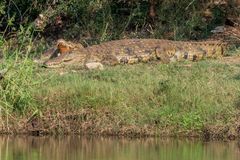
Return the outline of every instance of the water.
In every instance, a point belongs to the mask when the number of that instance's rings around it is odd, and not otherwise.
[[[240,150],[238,142],[204,142],[197,140],[188,140],[166,139],[154,138],[132,139],[111,138],[95,137],[68,136],[64,137],[33,137],[29,136],[15,137],[4,136],[0,138],[0,159],[3,160],[240,160]]]

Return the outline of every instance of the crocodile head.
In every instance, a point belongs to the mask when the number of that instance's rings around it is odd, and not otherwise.
[[[66,54],[60,55],[62,54],[58,54],[58,56],[50,59],[46,61],[45,61],[43,66],[49,68],[63,68],[68,66],[69,67],[79,67],[84,65],[86,57],[86,54],[82,54],[82,52],[71,52],[73,53]]]
[[[44,62],[44,67],[51,68],[63,67],[67,65],[72,65],[76,64],[77,65],[84,61],[85,57],[86,56],[84,47],[80,44],[76,44],[69,42],[66,41],[62,39],[61,39],[57,41],[56,49],[52,53],[49,59],[48,60]]]
[[[76,44],[71,43],[66,41],[62,39],[59,39],[57,42],[57,48],[59,52],[59,53],[64,54],[69,53],[72,49],[73,51],[75,47],[76,49]]]

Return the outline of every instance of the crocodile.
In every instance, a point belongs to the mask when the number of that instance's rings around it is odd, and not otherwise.
[[[111,65],[111,66],[119,64],[132,64],[141,62],[158,61],[162,63],[169,63],[175,61],[180,61],[184,60],[197,61],[208,57],[213,58],[222,57],[226,48],[227,44],[223,42],[219,41],[201,41],[203,42],[193,41],[188,42],[182,41],[175,41],[159,39],[129,39],[115,40],[107,42],[102,43],[98,45],[93,45],[88,47],[84,47],[80,44],[69,42],[62,39],[58,41],[54,51],[52,49],[50,58],[44,62],[44,66],[49,67],[81,66],[83,67],[90,63],[95,63],[97,62],[103,65]]]

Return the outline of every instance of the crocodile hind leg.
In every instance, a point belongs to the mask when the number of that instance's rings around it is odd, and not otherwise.
[[[160,48],[156,48],[155,53],[157,59],[161,61],[160,62],[164,63],[165,64],[172,62],[171,61],[169,54],[167,53],[165,49]]]
[[[192,61],[198,61],[205,58],[206,56],[206,51],[205,51],[201,49],[196,49],[190,52],[185,52],[184,59],[186,59]]]
[[[129,56],[127,62],[127,64],[135,64],[139,62],[139,58],[135,56]]]
[[[138,57],[138,62],[142,62],[145,63],[156,60],[156,53],[155,52],[157,51],[153,50],[154,51],[151,50],[147,50],[147,52],[146,50],[144,54],[136,55],[137,59]]]
[[[139,58],[135,55],[127,56],[129,55],[126,55],[122,56],[113,56],[116,58],[117,64],[135,64],[139,62]]]

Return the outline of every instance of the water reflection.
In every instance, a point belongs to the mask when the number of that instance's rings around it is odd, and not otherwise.
[[[184,140],[162,139],[153,138],[139,139],[122,139],[114,138],[92,137],[71,136],[61,137],[33,137],[29,136],[23,137],[9,137],[4,136],[0,138],[0,159],[3,160],[65,160],[135,160],[209,160],[236,160],[240,158],[240,152],[237,142],[207,142],[207,143],[195,140]]]

